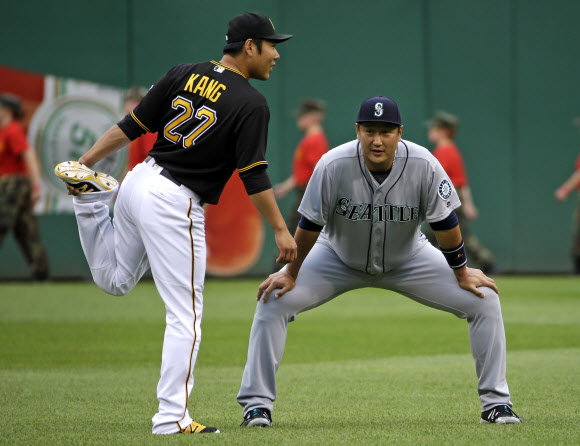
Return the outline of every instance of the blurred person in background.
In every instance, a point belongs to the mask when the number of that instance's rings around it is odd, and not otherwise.
[[[296,126],[305,134],[297,146],[294,153],[291,175],[284,181],[275,185],[274,190],[276,197],[280,199],[284,198],[292,191],[296,192],[291,215],[288,219],[288,229],[293,234],[297,227],[301,216],[298,212],[298,208],[301,202],[309,180],[319,159],[329,150],[328,141],[322,126],[325,117],[326,107],[323,101],[315,99],[304,99],[295,113],[297,119]]]
[[[478,218],[478,211],[474,204],[462,155],[454,141],[459,125],[459,119],[453,114],[443,111],[437,111],[433,117],[428,123],[428,140],[436,146],[432,152],[445,170],[456,189],[462,204],[456,211],[463,236],[468,257],[486,274],[495,273],[496,267],[492,254],[478,240],[470,229],[469,221]],[[439,247],[434,234],[427,225],[424,232],[431,243],[436,247]]]
[[[573,274],[580,274],[580,194],[578,194],[576,210],[574,214],[575,231],[572,243],[571,252],[573,263]],[[554,193],[556,200],[563,201],[574,191],[578,190],[580,187],[580,154],[575,162],[575,171]],[[580,117],[576,117],[574,121],[580,131]]]
[[[47,253],[39,233],[37,220],[33,213],[33,209],[35,204],[41,196],[41,173],[38,160],[34,149],[28,142],[24,128],[19,121],[24,115],[20,99],[16,96],[9,94],[0,94],[0,246],[7,235],[12,230],[16,241],[21,249],[31,269],[32,277],[36,280],[47,280],[49,276],[49,267]]]
[[[155,142],[157,138],[157,133],[145,133],[145,134],[131,142],[128,147],[128,155],[127,168],[121,179],[138,164],[144,161]],[[147,92],[147,90],[141,87],[133,86],[128,89],[124,97],[123,111],[125,115],[131,113],[134,109],[141,101]]]

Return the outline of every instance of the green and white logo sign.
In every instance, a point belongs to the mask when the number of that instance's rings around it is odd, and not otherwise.
[[[113,125],[120,119],[120,113],[108,105],[89,98],[61,97],[40,107],[35,114],[30,126],[29,133],[37,151],[45,178],[56,192],[66,194],[62,181],[54,175],[54,167],[61,162],[69,160],[76,160],[90,149],[99,138]],[[119,150],[94,165],[93,169],[118,177],[124,172],[127,161],[126,150]]]

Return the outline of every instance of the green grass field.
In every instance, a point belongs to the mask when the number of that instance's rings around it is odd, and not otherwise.
[[[141,283],[130,295],[120,298],[105,295],[93,283],[0,283],[0,445],[140,445],[201,443],[206,444],[269,444],[532,445],[579,444],[580,411],[580,279],[572,277],[497,277],[498,281],[508,342],[508,379],[515,411],[525,419],[522,425],[500,426],[479,424],[480,409],[474,368],[468,345],[466,321],[420,305],[395,294],[371,288],[350,293],[300,316],[290,326],[286,353],[278,375],[278,393],[272,429],[240,429],[241,411],[235,399],[240,382],[259,280],[208,280],[206,284],[202,343],[195,373],[196,383],[188,408],[196,420],[220,428],[223,434],[200,436],[153,436],[150,431],[157,404],[155,392],[159,371],[165,309],[152,282]]]

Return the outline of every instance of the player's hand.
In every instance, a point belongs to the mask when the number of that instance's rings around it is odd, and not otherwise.
[[[484,274],[481,270],[472,268],[465,267],[458,270],[454,270],[459,286],[464,289],[473,293],[479,297],[484,298],[484,293],[477,287],[489,287],[497,293],[499,294],[499,290],[494,280]]]
[[[282,270],[270,275],[259,287],[257,298],[258,302],[262,297],[263,302],[266,303],[270,294],[276,289],[280,290],[275,294],[276,299],[280,298],[287,292],[294,288],[296,279],[285,270]]]
[[[67,188],[68,195],[72,195],[76,196],[80,195],[80,191],[69,184],[67,183],[65,183]]]
[[[285,229],[275,234],[275,240],[279,250],[280,250],[280,254],[276,261],[278,263],[289,263],[295,260],[297,256],[297,247],[296,243],[294,239],[286,228]]]

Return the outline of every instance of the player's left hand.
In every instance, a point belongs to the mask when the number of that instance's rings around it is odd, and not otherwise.
[[[270,294],[276,289],[280,290],[275,294],[276,300],[295,287],[295,278],[284,269],[272,274],[259,286],[257,297],[258,302],[262,297],[263,302],[266,303]]]
[[[499,294],[499,290],[493,279],[485,275],[481,270],[473,268],[464,267],[458,270],[454,270],[459,286],[464,289],[473,293],[479,297],[484,298],[484,293],[477,287],[489,287],[497,293]]]

